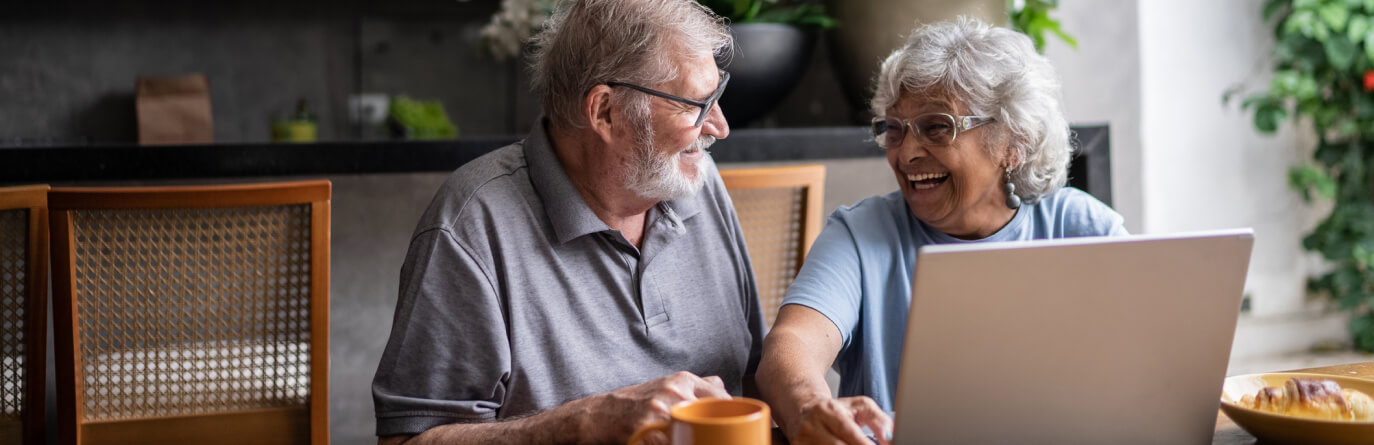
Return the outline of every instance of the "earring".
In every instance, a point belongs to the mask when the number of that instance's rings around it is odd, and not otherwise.
[[[1005,205],[1010,209],[1018,209],[1021,205],[1021,199],[1015,193],[1015,186],[1012,182],[1011,177],[1011,172],[1012,170],[1009,166],[1006,170],[1006,180],[1004,184],[1004,191],[1007,195]]]

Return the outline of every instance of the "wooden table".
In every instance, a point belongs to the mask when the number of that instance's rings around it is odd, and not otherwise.
[[[1212,445],[1249,445],[1258,443],[1254,437],[1237,426],[1223,413],[1219,411]],[[1298,370],[1293,372],[1304,372],[1320,374],[1336,375],[1374,379],[1374,362],[1359,363]]]

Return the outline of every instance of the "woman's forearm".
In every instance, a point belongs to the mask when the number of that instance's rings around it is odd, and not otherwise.
[[[793,305],[783,307],[777,321],[765,340],[762,356],[757,375],[757,381],[762,397],[770,404],[776,421],[790,437],[795,432],[802,409],[813,403],[831,398],[831,391],[825,380],[825,375],[839,352],[842,342],[838,331],[830,320],[811,308]]]

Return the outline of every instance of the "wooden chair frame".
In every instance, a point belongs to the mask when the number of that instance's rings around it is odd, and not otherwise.
[[[27,291],[25,353],[37,355],[25,361],[25,383],[23,425],[23,444],[34,445],[45,443],[46,421],[46,381],[48,260],[49,244],[47,194],[50,187],[45,185],[0,188],[0,210],[29,209],[29,218]]]
[[[328,400],[330,205],[331,184],[329,180],[237,185],[165,187],[91,188],[54,188],[48,195],[52,233],[54,308],[58,401],[59,444],[111,443],[175,443],[195,433],[199,445],[217,444],[244,445],[244,438],[216,433],[227,428],[240,431],[267,427],[299,430],[301,425],[285,417],[307,418],[310,443],[329,444]],[[210,208],[284,205],[311,204],[310,339],[311,347],[308,413],[299,413],[307,408],[279,408],[201,416],[162,417],[118,422],[83,423],[83,385],[77,314],[77,289],[73,274],[75,267],[75,246],[71,214],[73,210],[115,209]],[[165,437],[150,437],[148,431],[166,431]]]
[[[719,171],[727,190],[769,189],[774,188],[802,188],[803,192],[800,227],[801,237],[796,254],[797,262],[793,274],[799,272],[808,252],[823,226],[824,187],[826,174],[825,166],[818,164],[724,170]],[[766,314],[769,308],[764,308]]]

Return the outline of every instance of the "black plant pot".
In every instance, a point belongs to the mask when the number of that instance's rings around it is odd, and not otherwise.
[[[766,23],[731,24],[731,30],[736,42],[736,52],[724,68],[731,73],[731,80],[720,101],[722,109],[730,127],[744,127],[773,109],[794,87],[805,71],[810,59],[815,42],[815,32],[787,25]]]

